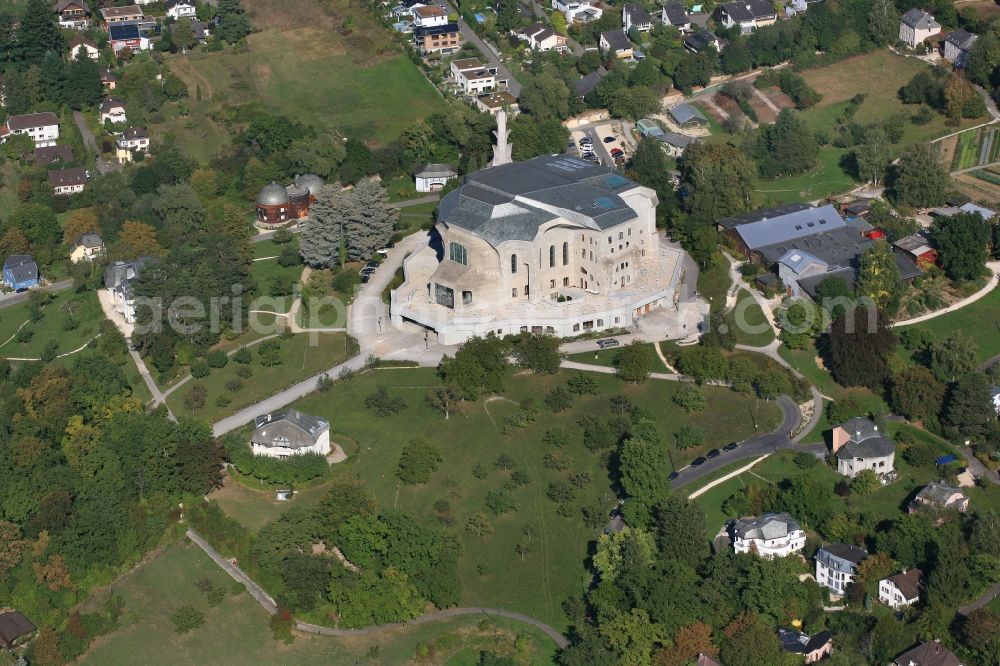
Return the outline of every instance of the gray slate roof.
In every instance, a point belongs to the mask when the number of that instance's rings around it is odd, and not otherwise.
[[[603,40],[607,42],[611,51],[622,51],[632,48],[632,44],[622,29],[618,28],[600,33]]]
[[[635,4],[625,4],[623,8],[623,12],[629,15],[630,20],[633,25],[651,24],[651,18],[649,14],[641,5]]]
[[[736,226],[736,231],[751,250],[757,250],[766,246],[786,243],[800,238],[847,227],[846,223],[831,204],[820,207],[807,207],[773,217],[764,217],[754,222],[740,224]],[[782,250],[772,261],[776,260],[791,247]],[[817,256],[823,257],[811,248],[804,247]]]
[[[613,170],[573,157],[554,155],[493,167],[470,174],[463,185],[445,196],[439,204],[438,220],[447,225],[454,225],[476,233],[495,246],[507,240],[533,240],[542,224],[562,216],[594,229],[603,230],[635,218],[636,212],[618,195],[639,186]]]
[[[830,568],[843,573],[853,574],[858,564],[868,557],[867,551],[854,545],[839,543],[824,545],[816,552],[816,559]]]
[[[36,148],[34,152],[34,161],[37,166],[46,166],[58,159],[69,162],[73,160],[72,148],[68,145],[63,144],[61,145],[49,146]]]
[[[145,256],[131,261],[115,261],[104,270],[103,277],[104,286],[108,289],[114,289],[120,287],[138,276],[146,265],[159,261],[154,257]]]
[[[951,485],[943,481],[939,481],[929,484],[921,489],[915,497],[915,500],[929,504],[936,507],[943,508],[948,500],[953,494],[958,493],[964,495],[963,491],[959,487]]]
[[[922,9],[914,8],[909,10],[901,16],[901,21],[908,26],[915,29],[925,30],[938,28],[942,27],[934,19],[934,17]]]
[[[37,265],[31,256],[27,255],[11,255],[6,258],[3,267],[4,270],[10,270],[14,282],[22,282],[27,280],[38,279],[39,275]]]
[[[778,263],[785,265],[795,273],[799,274],[808,267],[814,264],[820,264],[827,268],[827,263],[804,251],[793,249],[785,253],[782,257],[778,259]]]
[[[832,640],[832,633],[828,631],[823,631],[810,636],[795,630],[782,628],[778,630],[779,639],[785,652],[807,655],[821,648]]]
[[[449,177],[457,175],[453,168],[449,164],[428,163],[414,175],[418,177],[423,177],[427,178],[436,177]]]
[[[103,246],[103,241],[101,237],[94,233],[85,233],[80,236],[74,244],[75,247],[82,246],[86,248],[98,248]]]
[[[754,20],[754,15],[744,2],[728,2],[720,5],[719,9],[729,15],[734,21],[747,22]]]
[[[251,439],[252,443],[269,447],[276,446],[295,449],[304,448],[314,445],[321,435],[329,430],[329,422],[323,418],[304,414],[293,409],[281,411],[260,416],[255,419],[255,429]]]
[[[673,132],[663,132],[655,135],[653,137],[662,142],[681,149],[685,149],[692,143],[697,140],[693,137]]]
[[[705,28],[701,28],[685,39],[684,43],[687,48],[695,52],[700,52],[710,46],[715,44],[718,39],[718,37]]]
[[[956,29],[949,34],[944,40],[962,51],[969,51],[978,38],[978,36],[963,29]]]
[[[82,167],[73,167],[73,168],[53,170],[48,172],[48,178],[50,183],[53,187],[72,186],[86,184],[88,179],[86,169]]]
[[[703,122],[707,122],[706,118],[698,108],[686,103],[682,103],[671,108],[669,112],[676,122],[683,125],[694,120],[699,120]]]
[[[593,91],[604,77],[609,73],[604,67],[600,68],[581,77],[574,85],[574,90],[577,95],[582,97]]]
[[[767,540],[781,538],[793,531],[800,530],[799,524],[786,512],[780,513],[769,513],[757,518],[742,518],[736,521],[734,528],[734,532],[737,537],[744,539],[763,539]]]
[[[684,5],[676,0],[672,0],[663,5],[663,16],[665,16],[667,24],[676,26],[689,24],[690,20],[688,14]]]
[[[126,106],[125,102],[120,99],[114,98],[109,98],[101,103],[100,108],[100,113],[107,113],[116,108],[120,108],[124,110]]]
[[[877,458],[889,456],[894,450],[894,443],[880,432],[872,421],[863,417],[856,417],[838,426],[849,434],[851,440],[837,451],[837,458]]]

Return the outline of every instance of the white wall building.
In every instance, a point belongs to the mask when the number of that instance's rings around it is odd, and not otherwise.
[[[0,144],[10,135],[28,135],[34,142],[36,148],[52,146],[56,145],[59,135],[59,120],[55,113],[47,112],[10,116],[4,126],[0,128]]]
[[[777,13],[772,5],[766,0],[741,0],[734,2],[727,2],[719,5],[716,11],[716,19],[728,29],[738,25],[742,35],[754,32],[757,28],[773,24],[777,19]]]
[[[417,192],[424,193],[433,192],[442,189],[447,183],[458,175],[450,165],[429,163],[424,166],[421,170],[415,173],[415,187]]]
[[[852,478],[864,469],[870,469],[880,476],[894,473],[894,443],[880,432],[876,424],[864,417],[856,417],[834,428],[832,432],[832,452],[836,455],[838,473]]]
[[[961,69],[965,67],[972,48],[978,39],[978,36],[963,29],[956,29],[950,33],[943,41],[943,56],[957,68]]]
[[[920,569],[909,569],[879,581],[879,601],[895,610],[899,610],[914,603],[919,600],[920,594],[922,573]]]
[[[116,143],[116,157],[120,163],[126,163],[134,161],[134,153],[148,153],[150,140],[144,128],[137,127],[133,127],[126,130],[118,139]]]
[[[83,191],[89,179],[86,169],[82,167],[74,167],[72,168],[51,170],[47,173],[50,184],[55,195],[66,195],[79,193]]]
[[[900,21],[899,40],[905,43],[913,50],[928,38],[941,32],[941,25],[935,21],[934,17],[922,9],[914,8],[902,15]]]
[[[109,98],[102,103],[99,108],[99,118],[101,125],[108,121],[117,124],[127,122],[126,109],[125,103],[121,100],[113,98]]]
[[[447,13],[444,8],[436,5],[419,5],[414,7],[411,11],[414,26],[419,27],[430,27],[447,25],[449,21]]]
[[[511,34],[519,40],[527,43],[532,50],[543,51],[548,51],[552,50],[563,51],[567,49],[567,41],[566,37],[558,34],[549,27],[541,23],[536,23],[531,26],[512,29]]]
[[[196,8],[193,2],[186,0],[166,0],[165,5],[166,15],[176,20],[182,18],[196,18]]]
[[[649,14],[642,5],[636,4],[625,4],[623,8],[622,19],[623,17],[623,29],[627,33],[633,28],[640,32],[648,32],[652,27],[652,20]]]
[[[672,305],[679,252],[661,249],[655,223],[656,194],[612,170],[564,155],[545,156],[510,164],[505,114],[498,115],[500,139],[492,167],[467,175],[464,184],[441,199],[436,229],[443,247],[426,247],[404,260],[405,283],[391,293],[391,317],[396,326],[409,319],[437,332],[441,344],[457,344],[475,335],[535,332],[567,337],[594,330],[633,325],[637,318],[662,305]]]
[[[563,13],[569,23],[576,22],[582,23],[595,21],[603,16],[603,10],[597,7],[591,5],[590,0],[551,0],[551,8],[556,11]]]
[[[846,592],[848,585],[853,582],[859,564],[868,557],[867,551],[856,546],[839,543],[835,543],[820,547],[815,556],[815,576],[817,584],[827,587],[835,594],[842,595]]]
[[[256,418],[254,423],[255,429],[251,437],[251,446],[253,455],[276,458],[282,458],[310,453],[326,456],[330,453],[329,422],[319,417],[307,415],[292,409],[288,409],[283,411],[264,415]]]
[[[732,535],[734,551],[738,553],[754,553],[763,557],[783,557],[802,550],[805,545],[806,535],[798,523],[787,513],[768,513],[758,518],[738,519],[733,527]]]
[[[452,77],[461,88],[465,94],[477,95],[493,91],[500,83],[497,78],[498,68],[485,65],[477,59],[473,58],[453,60],[450,65],[450,72]],[[506,86],[506,79],[502,83]]]

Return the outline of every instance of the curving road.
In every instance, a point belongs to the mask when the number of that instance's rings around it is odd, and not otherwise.
[[[406,622],[373,626],[360,629],[338,629],[296,621],[296,629],[304,632],[329,636],[347,638],[374,635],[406,626],[428,623],[453,617],[476,615],[489,615],[507,618],[533,626],[544,632],[561,648],[567,647],[568,641],[563,635],[552,627],[526,615],[494,608],[478,607],[452,608],[425,614]],[[251,595],[268,614],[273,615],[277,612],[277,605],[274,599],[233,562],[225,558],[192,529],[187,529],[186,536],[197,545],[220,567],[235,580],[244,585]]]

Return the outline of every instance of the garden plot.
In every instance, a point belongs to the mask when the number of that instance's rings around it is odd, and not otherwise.
[[[958,135],[958,141],[952,161],[952,172],[992,164],[1000,159],[1000,139],[997,128],[990,127],[979,130],[973,130]]]

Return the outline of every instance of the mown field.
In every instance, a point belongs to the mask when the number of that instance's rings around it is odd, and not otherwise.
[[[56,354],[64,354],[80,348],[99,333],[99,326],[104,317],[95,292],[78,293],[71,289],[56,293],[41,309],[41,320],[30,321],[30,304],[25,302],[0,310],[0,358],[38,358],[51,341],[56,342]],[[16,339],[19,329],[22,336],[30,334],[30,338],[23,342]]]
[[[341,639],[296,633],[294,642],[289,645],[273,640],[265,611],[237,584],[199,549],[185,540],[168,546],[159,556],[115,582],[112,590],[124,600],[124,612],[118,629],[97,641],[78,663],[106,666],[128,666],[138,663],[157,665],[185,663],[227,664],[357,664],[395,666],[402,663],[476,665],[482,650],[513,657],[518,665],[551,664],[555,646],[545,635],[531,627],[495,617],[484,622],[478,617],[458,618],[412,627],[402,627],[375,636]],[[185,603],[205,613],[204,625],[179,636],[168,616]],[[230,592],[219,605],[209,608],[204,594],[194,584],[201,579]],[[84,606],[98,608],[105,599],[106,591],[95,592]]]
[[[382,144],[392,140],[417,119],[424,118],[443,107],[443,99],[412,62],[402,54],[387,31],[371,17],[365,8],[340,0],[321,4],[292,0],[284,3],[248,2],[248,13],[261,31],[250,35],[243,51],[208,52],[199,50],[167,59],[168,66],[188,85],[192,114],[203,118],[224,107],[260,101],[271,112],[282,114],[307,125],[334,128],[347,134]],[[217,134],[209,120],[198,125],[204,142]]]
[[[570,373],[541,377],[518,375],[508,380],[505,396],[470,403],[448,420],[426,403],[427,394],[441,382],[433,369],[387,369],[365,373],[324,393],[316,393],[292,405],[302,411],[330,419],[333,442],[345,437],[358,453],[336,467],[333,473],[363,479],[384,510],[399,509],[428,524],[444,520],[453,524],[464,548],[459,570],[463,585],[462,605],[493,606],[523,612],[561,629],[567,622],[559,606],[564,599],[585,589],[591,576],[585,565],[591,542],[601,531],[585,526],[581,511],[584,506],[598,506],[607,512],[616,501],[605,455],[585,448],[578,420],[588,413],[604,420],[612,415],[609,397],[618,392],[655,415],[659,429],[669,443],[676,430],[688,422],[704,429],[707,447],[754,435],[753,418],[759,419],[761,431],[772,428],[779,418],[775,405],[762,403],[751,412],[755,401],[722,388],[707,388],[708,409],[689,416],[670,399],[680,384],[655,380],[642,385],[627,385],[611,375],[592,374],[598,383],[599,394],[575,399],[571,409],[554,415],[543,404],[533,423],[503,434],[505,419],[518,413],[520,401],[533,397],[539,404],[552,386],[563,385]],[[402,446],[419,435],[443,446],[443,462],[426,485],[402,486],[395,475]],[[518,510],[494,517],[485,505],[485,495],[509,481],[512,470],[499,469],[495,464],[501,452],[513,458],[514,469],[525,473],[530,481],[512,491]],[[547,497],[549,483],[583,473],[591,477],[577,492],[566,516],[557,514],[558,505]],[[383,383],[391,395],[403,397],[408,406],[400,415],[377,419],[365,406],[365,398]],[[490,537],[476,537],[463,528],[470,514],[485,512],[494,531]],[[543,442],[544,434],[556,425],[569,431],[569,443],[556,450]],[[253,514],[252,497],[242,497],[223,505],[235,516]],[[551,469],[543,460],[545,454],[558,450],[569,460],[569,470]],[[514,548],[519,543],[529,548],[522,561]],[[688,458],[688,452],[672,452],[678,465]],[[472,475],[478,464],[485,472],[484,480]]]

